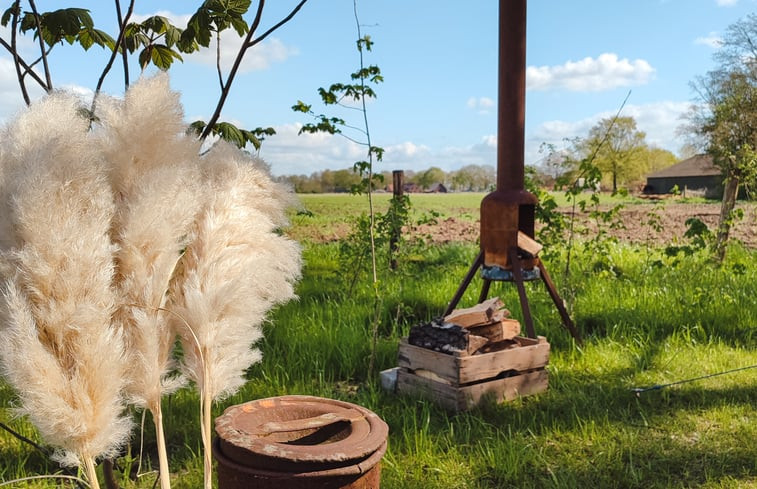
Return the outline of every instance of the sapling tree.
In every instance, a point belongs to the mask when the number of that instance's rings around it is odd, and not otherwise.
[[[377,97],[374,86],[384,81],[379,66],[365,64],[364,55],[372,50],[373,42],[368,34],[363,36],[357,8],[357,0],[353,0],[353,8],[358,38],[356,44],[359,57],[359,69],[352,73],[348,83],[333,83],[328,89],[322,88],[317,89],[323,105],[340,107],[347,110],[355,110],[359,113],[361,121],[352,126],[343,118],[314,113],[311,105],[299,100],[291,109],[303,113],[315,118],[315,122],[304,124],[299,133],[324,133],[342,136],[366,148],[366,159],[354,163],[353,170],[361,176],[360,183],[352,188],[353,193],[366,193],[368,202],[368,214],[367,231],[375,302],[374,315],[372,322],[372,334],[373,340],[368,371],[372,372],[378,332],[378,323],[382,304],[379,286],[376,238],[376,214],[374,210],[373,193],[375,185],[383,180],[383,176],[379,173],[374,172],[374,164],[382,160],[384,149],[372,143],[367,107],[367,100]]]

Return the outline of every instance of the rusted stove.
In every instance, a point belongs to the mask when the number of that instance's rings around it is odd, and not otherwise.
[[[480,251],[445,312],[445,316],[454,310],[476,273],[480,271],[483,282],[479,303],[487,298],[492,281],[507,281],[516,283],[527,335],[531,338],[536,337],[524,282],[539,279],[543,281],[560,315],[564,325],[579,343],[580,337],[544,265],[538,257],[527,251],[528,247],[523,245],[523,241],[530,241],[534,238],[536,196],[524,189],[524,147],[526,68],[526,0],[499,0],[499,69],[498,92],[497,165],[497,189],[482,200],[480,211]]]

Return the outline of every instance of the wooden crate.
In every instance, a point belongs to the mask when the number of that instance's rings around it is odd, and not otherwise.
[[[485,397],[492,397],[497,403],[545,391],[548,386],[548,376],[545,367],[548,363],[550,346],[544,337],[535,338],[515,337],[522,346],[490,353],[470,355],[462,353],[446,354],[411,345],[403,338],[400,343],[398,357],[397,392],[425,396],[454,411],[466,410],[476,405]]]

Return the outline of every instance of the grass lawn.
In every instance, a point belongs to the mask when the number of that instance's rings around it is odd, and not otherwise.
[[[417,249],[401,257],[398,271],[380,271],[378,321],[374,322],[374,290],[368,272],[356,270],[340,258],[339,243],[303,242],[305,263],[297,300],[275,310],[259,345],[264,359],[249,369],[249,381],[240,392],[214,407],[216,416],[229,406],[270,396],[304,394],[346,400],[375,411],[390,425],[389,447],[382,463],[382,489],[587,488],[757,488],[757,367],[757,264],[757,251],[733,246],[723,267],[714,266],[702,252],[672,258],[655,249],[608,243],[599,257],[576,244],[567,276],[564,249],[547,264],[586,343],[579,348],[562,326],[550,298],[540,283],[527,284],[536,330],[551,343],[548,392],[497,405],[488,402],[464,413],[451,413],[426,400],[382,391],[376,372],[396,366],[397,344],[413,324],[441,315],[477,252],[475,245],[453,244]],[[164,400],[173,488],[201,488],[202,465],[197,396],[184,389]],[[59,467],[29,445],[0,430],[0,482],[33,475],[61,473]],[[313,216],[293,216],[293,232],[316,219],[322,228],[351,224],[352,217],[366,209],[364,197],[305,195],[301,200]],[[148,421],[142,439],[136,429],[131,454],[117,461],[117,475],[122,488],[153,488],[155,438]],[[477,214],[482,194],[413,195],[413,209]],[[41,442],[30,424],[12,416],[13,392],[0,383],[0,421],[33,440]],[[521,315],[514,285],[495,282],[489,296],[499,295],[516,318]],[[128,469],[142,445],[144,455],[137,480],[131,481]],[[475,304],[480,282],[475,278],[460,306]],[[54,488],[57,482],[37,480],[9,487]],[[377,195],[377,207],[385,206],[389,195]],[[638,393],[633,389],[677,383]],[[371,347],[374,325],[378,334],[375,350]],[[375,370],[368,372],[370,356],[375,358]]]

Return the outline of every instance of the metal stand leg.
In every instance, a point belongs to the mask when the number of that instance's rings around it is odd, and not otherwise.
[[[487,299],[491,284],[491,280],[486,278],[484,278],[482,287],[478,302],[479,304],[483,302]]]
[[[527,333],[530,338],[536,338],[533,322],[525,289],[522,271],[522,263],[518,257],[517,248],[514,247],[509,250],[509,257],[512,268],[513,275],[518,291],[524,321]]]
[[[539,259],[538,264],[541,277],[547,289],[549,294],[558,310],[564,326],[568,329],[573,337],[579,345],[582,345],[582,340],[579,333],[576,328],[569,315],[562,300],[558,294],[556,288],[549,275],[543,263]]]
[[[476,273],[483,263],[483,251],[480,251],[458,289],[449,304],[443,315],[443,316],[447,316],[454,310]]]

